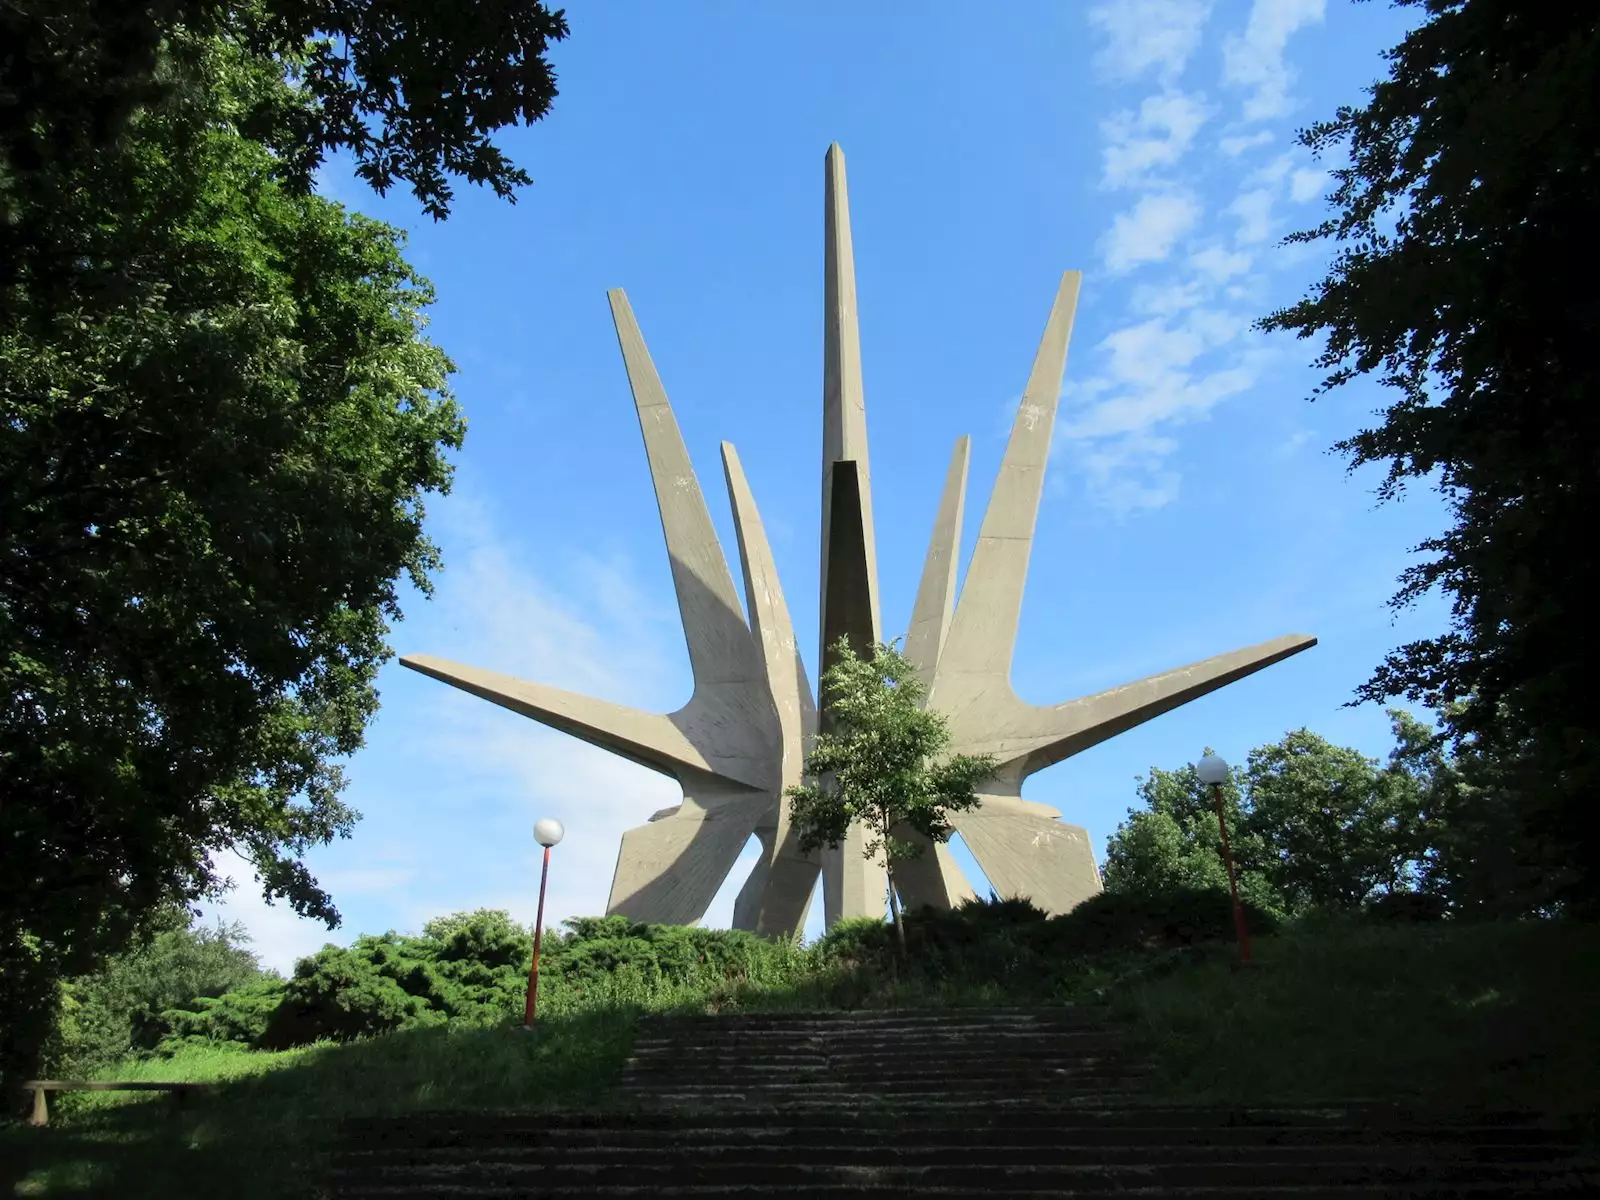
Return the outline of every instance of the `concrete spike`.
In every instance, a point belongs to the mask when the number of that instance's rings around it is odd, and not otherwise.
[[[1070,271],[1063,275],[987,508],[950,629],[941,654],[933,703],[946,680],[959,676],[981,676],[988,686],[1010,694],[1009,678],[1031,546],[1082,272]]]
[[[1317,638],[1296,634],[1226,653],[1052,707],[1025,706],[993,740],[993,750],[968,750],[973,753],[994,753],[1004,760],[999,777],[1021,779],[1193,700],[1317,645]]]
[[[739,785],[755,789],[763,788],[766,773],[756,753],[749,746],[729,745],[728,740],[696,738],[685,732],[686,721],[676,717],[646,712],[427,655],[402,656],[400,664],[671,777],[681,778],[687,773],[717,775]]]
[[[1084,900],[1102,890],[1101,878],[1086,828],[1055,820],[1056,810],[1007,796],[984,796],[982,804],[971,812],[952,814],[951,822],[1000,898],[1025,897],[1051,915],[1067,913]]]
[[[645,443],[697,692],[704,685],[764,683],[756,663],[752,638],[736,596],[732,578],[677,424],[624,290],[612,289],[608,296]]]
[[[655,923],[696,924],[701,920],[755,828],[768,799],[764,796],[713,799],[719,789],[712,782],[705,791],[689,784],[698,794],[672,815],[628,830],[623,837],[606,912]]]
[[[895,882],[903,907],[907,910],[922,905],[944,910],[954,907],[977,895],[946,845],[913,835],[910,840],[921,842],[925,847],[920,856],[898,862],[895,867]],[[909,836],[902,832],[895,835],[903,838]]]
[[[865,549],[867,567],[864,602],[871,615],[871,641],[881,640],[875,545],[855,277],[844,156],[838,144],[832,144],[825,158],[825,281],[821,567],[820,594],[826,604],[830,558],[829,540],[835,527],[830,512],[834,464],[845,459],[856,463],[860,500],[860,539]]]
[[[785,785],[799,781],[803,762],[803,739],[814,727],[816,716],[810,685],[797,652],[797,642],[775,562],[759,513],[734,445],[725,441],[720,446],[743,570],[750,624],[761,669],[770,686],[783,739]]]
[[[801,854],[782,790],[802,780],[806,742],[816,729],[816,711],[768,539],[735,447],[725,441],[720,447],[743,567],[748,609],[761,664],[776,707],[782,748],[779,784],[770,813],[764,816],[757,831],[764,854],[735,904],[734,926],[766,934],[799,935],[822,866],[818,854]]]
[[[925,686],[931,686],[940,653],[947,635],[954,609],[966,486],[970,457],[970,437],[962,436],[957,441],[951,459],[913,609],[912,618],[905,645],[905,654],[917,667],[918,677]]]
[[[865,583],[870,576],[870,563],[862,538],[860,477],[855,462],[843,461],[836,464],[830,488],[832,527],[827,542],[830,553],[827,589],[822,601],[823,671],[833,662],[832,646],[843,637],[859,657],[869,656],[878,640],[875,614],[869,613]],[[882,917],[887,911],[887,880],[882,852],[870,859],[865,855],[866,835],[859,823],[852,826],[840,846],[822,850],[825,910],[829,924],[843,917],[867,916]],[[828,728],[826,697],[821,698],[819,728]]]

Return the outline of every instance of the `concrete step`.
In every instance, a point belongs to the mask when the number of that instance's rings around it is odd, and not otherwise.
[[[910,1092],[946,1095],[955,1101],[980,1095],[1033,1094],[1050,1097],[1111,1089],[1141,1092],[1151,1090],[1153,1075],[1110,1070],[1031,1073],[1025,1076],[1004,1073],[953,1079],[946,1075],[916,1074],[841,1076],[824,1073],[790,1073],[725,1077],[691,1072],[678,1076],[623,1076],[616,1085],[617,1094],[635,1097],[670,1092],[808,1090],[830,1094],[849,1093],[893,1095]]]
[[[856,1114],[878,1111],[908,1120],[924,1112],[969,1113],[977,1104],[994,1110],[1096,1107],[1123,1102],[1130,1094],[1128,1089],[1104,1088],[1098,1091],[1069,1093],[1058,1096],[1035,1093],[996,1092],[954,1097],[941,1092],[891,1094],[850,1092],[791,1094],[774,1095],[756,1088],[718,1094],[693,1093],[639,1094],[630,1098],[641,1109],[681,1107],[703,1116],[742,1109],[774,1115],[792,1112],[798,1116],[823,1114],[840,1109]]]
[[[1072,1039],[1028,1039],[998,1042],[903,1044],[890,1043],[854,1044],[815,1039],[802,1043],[746,1045],[708,1040],[701,1042],[669,1041],[633,1045],[630,1055],[642,1060],[664,1059],[693,1056],[738,1061],[811,1058],[821,1056],[844,1062],[888,1058],[960,1061],[997,1058],[1029,1061],[1041,1056],[1066,1057],[1087,1057],[1126,1053],[1127,1039],[1099,1035]]]
[[[907,1041],[960,1040],[974,1037],[1074,1039],[1115,1032],[1103,1023],[1073,1022],[1069,1024],[1041,1023],[1011,1023],[996,1025],[970,1025],[868,1026],[819,1024],[809,1025],[726,1028],[710,1023],[675,1025],[648,1023],[641,1019],[635,1030],[636,1041],[665,1040],[698,1040],[761,1043],[791,1038],[796,1039]]]
[[[1053,1077],[1065,1074],[1157,1074],[1160,1068],[1146,1059],[1100,1057],[1070,1058],[1045,1058],[1027,1062],[974,1060],[951,1067],[935,1062],[888,1059],[853,1063],[765,1064],[758,1062],[700,1062],[692,1059],[681,1062],[625,1063],[622,1075],[657,1081],[693,1074],[718,1079],[775,1079],[791,1076],[867,1079],[898,1077],[931,1079],[946,1078],[957,1084],[978,1077],[1023,1079]]]
[[[1211,1129],[1144,1127],[1064,1128],[1059,1124],[1010,1128],[939,1128],[897,1117],[895,1129],[866,1121],[847,1124],[815,1118],[801,1123],[763,1115],[761,1124],[731,1125],[721,1119],[692,1128],[642,1124],[663,1113],[620,1114],[601,1126],[520,1128],[397,1125],[345,1131],[344,1147],[361,1154],[440,1149],[468,1153],[497,1153],[508,1147],[580,1154],[600,1148],[627,1153],[663,1150],[678,1154],[689,1142],[709,1153],[778,1147],[825,1154],[833,1147],[844,1146],[888,1154],[909,1154],[933,1151],[974,1155],[1001,1147],[1026,1151],[1071,1146],[1093,1146],[1112,1154],[1191,1149],[1207,1151],[1308,1147],[1339,1152],[1351,1147],[1428,1145],[1445,1149],[1481,1147],[1564,1153],[1586,1145],[1579,1132],[1558,1128],[1471,1125],[1398,1128],[1222,1126]]]
[[[835,1062],[711,1062],[631,1062],[622,1068],[623,1077],[654,1082],[694,1077],[722,1080],[775,1080],[779,1078],[827,1078],[867,1080],[882,1078],[946,1078],[952,1085],[985,1078],[1026,1080],[1030,1078],[1058,1078],[1067,1075],[1136,1075],[1153,1078],[1159,1073],[1155,1064],[1128,1059],[1063,1059],[1022,1062],[965,1062],[950,1070],[936,1062],[911,1062],[891,1061],[842,1064]]]
[[[899,1008],[895,1009],[822,1010],[667,1014],[651,1014],[640,1017],[640,1025],[664,1025],[683,1026],[707,1024],[730,1029],[804,1025],[840,1026],[844,1025],[905,1027],[925,1025],[998,1025],[1028,1023],[1096,1023],[1102,1018],[1091,1010],[1061,1006],[1019,1009],[972,1008],[964,1009]]]
[[[787,1163],[781,1167],[784,1182],[823,1184],[861,1183],[894,1184],[920,1192],[924,1186],[1077,1190],[1140,1187],[1281,1187],[1299,1185],[1382,1185],[1393,1188],[1414,1184],[1533,1184],[1552,1177],[1583,1181],[1584,1174],[1521,1164],[1438,1160],[1420,1156],[1401,1162],[1324,1161],[1309,1163],[1257,1161],[1014,1164],[1000,1160],[942,1165]],[[773,1181],[773,1164],[763,1162],[703,1160],[690,1151],[673,1163],[616,1162],[572,1164],[561,1162],[440,1162],[392,1167],[377,1165],[334,1169],[329,1182],[396,1183],[431,1186],[441,1184],[536,1188],[636,1186],[729,1188],[756,1186]],[[1591,1169],[1588,1180],[1600,1188],[1600,1169]]]
[[[586,1200],[591,1197],[631,1200],[660,1197],[670,1200],[787,1200],[906,1200],[907,1194],[944,1200],[1112,1200],[1358,1200],[1526,1200],[1529,1196],[1589,1198],[1588,1184],[1555,1182],[1533,1185],[1528,1182],[1475,1184],[1418,1182],[1405,1185],[1403,1192],[1385,1184],[1341,1185],[1306,1184],[1283,1186],[1245,1185],[1238,1187],[1134,1186],[1107,1188],[968,1187],[925,1184],[908,1194],[903,1184],[803,1182],[723,1187],[578,1184],[564,1187],[435,1183],[420,1187],[406,1182],[378,1184],[355,1183],[338,1186],[331,1195],[337,1200]]]
[[[756,1040],[729,1038],[636,1039],[630,1053],[642,1055],[693,1054],[744,1057],[772,1055],[805,1055],[823,1053],[860,1056],[907,1055],[975,1055],[991,1053],[1016,1057],[1041,1052],[1081,1054],[1102,1053],[1131,1044],[1127,1038],[1099,1032],[1056,1037],[1010,1035],[965,1039],[940,1038],[918,1039],[857,1039],[816,1037]]]
[[[697,1143],[690,1153],[697,1162],[754,1165],[774,1170],[825,1163],[831,1166],[936,1167],[973,1165],[975,1149],[1012,1167],[1075,1166],[1125,1166],[1227,1163],[1300,1164],[1406,1164],[1421,1161],[1535,1166],[1572,1160],[1572,1146],[1451,1142],[1330,1144],[1324,1143],[1233,1145],[1197,1144],[1181,1145],[1011,1144],[1008,1138],[981,1146],[863,1145],[838,1141],[828,1144],[721,1145]],[[661,1166],[679,1164],[687,1153],[682,1143],[623,1147],[601,1141],[588,1145],[522,1143],[388,1146],[344,1151],[338,1158],[341,1169],[352,1172],[379,1167],[393,1169],[422,1165],[473,1164],[536,1166],[541,1164]]]
[[[1599,1138],[1600,1117],[1587,1113],[1543,1113],[1518,1110],[1450,1109],[1344,1101],[1310,1105],[1257,1107],[1151,1102],[1125,1097],[1113,1105],[1096,1107],[1017,1109],[1001,1113],[981,1108],[962,1114],[929,1112],[909,1120],[903,1115],[852,1112],[814,1114],[775,1124],[770,1113],[737,1111],[713,1116],[656,1111],[533,1112],[520,1110],[418,1112],[403,1116],[348,1118],[339,1125],[342,1134],[354,1137],[580,1135],[621,1130],[696,1139],[711,1133],[793,1137],[847,1130],[851,1138],[966,1137],[981,1139],[1026,1130],[1102,1139],[1120,1130],[1136,1137],[1152,1132],[1168,1136],[1185,1130],[1206,1138],[1231,1133],[1283,1136],[1399,1135],[1466,1136],[1493,1129],[1497,1136]]]

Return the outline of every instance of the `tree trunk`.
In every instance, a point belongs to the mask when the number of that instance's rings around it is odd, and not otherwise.
[[[896,931],[899,950],[902,958],[906,956],[907,950],[903,920],[891,867],[885,870],[888,878],[890,908]]]

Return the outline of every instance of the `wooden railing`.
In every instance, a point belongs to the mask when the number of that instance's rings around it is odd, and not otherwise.
[[[166,1091],[172,1094],[174,1108],[180,1108],[190,1094],[205,1091],[210,1085],[204,1083],[182,1082],[29,1080],[20,1086],[33,1092],[33,1104],[29,1124],[36,1126],[47,1125],[48,1119],[47,1093],[52,1092],[75,1091]]]

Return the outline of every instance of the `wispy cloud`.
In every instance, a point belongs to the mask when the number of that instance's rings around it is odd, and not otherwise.
[[[1194,227],[1202,213],[1199,203],[1192,194],[1182,191],[1147,193],[1131,209],[1117,216],[1103,243],[1104,264],[1111,272],[1120,274],[1144,264],[1159,262],[1169,257],[1180,238]]]
[[[1166,82],[1180,75],[1201,42],[1203,28],[1211,6],[1208,0],[1113,0],[1090,9],[1089,21],[1107,38],[1095,61],[1098,68],[1112,78],[1131,81],[1152,74]]]
[[[1187,152],[1207,118],[1207,108],[1202,98],[1175,91],[1169,91],[1147,97],[1136,110],[1121,110],[1102,124],[1102,134],[1106,142],[1104,153],[1104,184],[1109,187],[1122,187],[1142,181],[1152,170],[1173,165]]]
[[[1242,33],[1224,38],[1222,82],[1243,93],[1234,111],[1218,114],[1193,88],[1180,92],[1174,84],[1203,43],[1208,4],[1106,6],[1092,11],[1090,21],[1106,38],[1099,56],[1103,71],[1120,80],[1154,79],[1156,88],[1135,104],[1125,104],[1103,123],[1104,185],[1136,191],[1132,205],[1114,216],[1101,244],[1106,270],[1113,276],[1140,270],[1136,284],[1126,292],[1125,319],[1088,354],[1091,373],[1066,384],[1058,445],[1096,502],[1119,515],[1159,507],[1178,497],[1182,478],[1171,462],[1182,446],[1176,431],[1254,386],[1266,366],[1267,347],[1249,331],[1262,299],[1263,248],[1276,233],[1275,208],[1284,199],[1302,203],[1316,194],[1324,179],[1288,150],[1259,159],[1260,152],[1287,143],[1286,131],[1248,127],[1284,115],[1293,78],[1286,56],[1292,34],[1322,18],[1322,0],[1255,0]],[[1226,163],[1220,195],[1205,188],[1216,180],[1193,163],[1205,126],[1216,114],[1224,118],[1215,146]]]
[[[1254,0],[1244,32],[1225,39],[1223,47],[1223,82],[1247,91],[1241,115],[1245,121],[1262,121],[1283,117],[1293,108],[1288,92],[1295,78],[1286,60],[1287,43],[1294,33],[1308,25],[1320,22],[1324,17],[1325,0]]]

